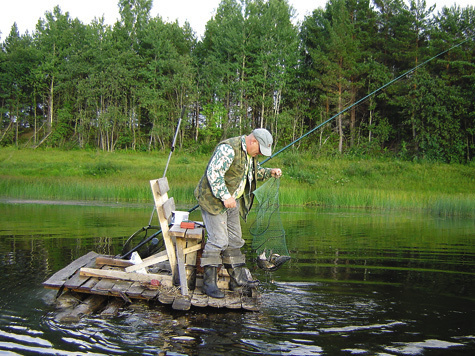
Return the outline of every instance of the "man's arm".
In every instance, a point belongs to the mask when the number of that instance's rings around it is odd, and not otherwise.
[[[211,189],[214,196],[223,202],[232,197],[225,183],[224,176],[227,171],[230,167],[234,159],[234,151],[230,145],[226,144],[223,144],[218,146],[216,150],[209,163],[207,171],[207,177],[210,184]]]
[[[261,167],[258,162],[257,175],[257,179],[261,180],[265,180],[271,177],[278,178],[282,177],[282,172],[280,168],[267,168]]]

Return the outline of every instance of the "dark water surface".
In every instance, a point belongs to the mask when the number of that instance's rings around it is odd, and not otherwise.
[[[210,309],[193,309],[187,312],[177,312],[166,306],[138,303],[121,310],[118,318],[106,319],[95,316],[85,317],[77,324],[62,324],[55,321],[53,302],[56,292],[44,289],[41,283],[55,272],[89,251],[114,255],[119,253],[126,238],[142,226],[148,225],[152,206],[98,206],[2,202],[0,206],[0,271],[2,278],[0,294],[0,355],[226,355],[475,355],[475,223],[473,218],[448,218],[409,212],[350,210],[287,210],[281,212],[292,260],[275,273],[267,274],[255,268],[254,262],[247,264],[262,282],[263,304],[260,313]],[[250,246],[248,225],[244,225],[244,234]],[[190,218],[200,220],[198,211]]]

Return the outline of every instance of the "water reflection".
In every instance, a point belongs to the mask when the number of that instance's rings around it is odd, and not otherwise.
[[[469,354],[475,352],[474,271],[474,219],[442,219],[433,216],[400,213],[356,211],[293,211],[281,212],[292,260],[275,273],[269,274],[250,266],[262,282],[263,304],[260,313],[207,309],[194,309],[185,313],[176,312],[163,305],[137,303],[122,310],[117,318],[105,319],[95,315],[86,317],[76,324],[61,324],[56,321],[53,303],[56,292],[43,289],[41,283],[54,272],[91,250],[113,254],[119,253],[127,237],[150,220],[151,207],[99,206],[66,206],[22,204],[0,204],[0,272],[4,278],[0,290],[0,353],[31,355],[35,354],[170,355],[297,355],[374,354],[401,355],[415,354],[432,355]]]

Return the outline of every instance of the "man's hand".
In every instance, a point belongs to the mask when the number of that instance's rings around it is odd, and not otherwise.
[[[271,169],[271,176],[275,178],[280,178],[282,175],[282,170],[279,168],[275,168]]]
[[[235,208],[237,205],[236,206],[236,201],[234,197],[231,197],[223,201],[225,207],[229,209],[231,208]]]

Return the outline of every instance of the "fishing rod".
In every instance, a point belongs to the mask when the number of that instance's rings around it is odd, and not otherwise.
[[[420,67],[428,63],[434,59],[460,46],[475,37],[475,36],[472,36],[444,51],[430,58],[422,63],[411,69],[380,87],[356,102],[328,119],[322,123],[312,129],[297,139],[293,141],[272,155],[261,162],[263,164],[276,156],[293,145],[333,120],[340,115],[344,114],[352,108],[362,103],[372,96],[378,93],[395,82],[415,71]]]
[[[181,123],[184,117],[185,111],[185,105],[183,105],[180,117],[179,118],[177,126],[172,143],[170,152],[166,164],[163,175],[165,179],[171,157],[175,149],[176,140],[178,135]],[[119,258],[124,258],[128,256],[143,246],[147,243],[151,241],[163,231],[160,228],[158,231],[139,243],[139,244],[130,250],[125,253],[122,251],[123,254]],[[133,238],[139,233],[153,227],[151,224],[154,214],[156,210],[156,207],[154,207],[149,222],[148,226],[143,227],[136,232],[128,239],[124,245],[124,247],[128,245],[129,241]]]
[[[185,106],[183,106],[182,109],[181,115],[178,122],[174,137],[172,143],[171,149],[169,155],[164,172],[163,177],[164,178],[166,177],[166,173],[168,168],[171,157],[175,149],[176,140],[178,135],[181,122],[184,116],[185,110]]]

